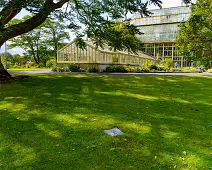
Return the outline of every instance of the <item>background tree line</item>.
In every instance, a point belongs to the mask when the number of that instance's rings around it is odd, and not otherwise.
[[[49,60],[51,60],[51,63],[54,64],[56,63],[57,50],[63,45],[64,45],[64,40],[69,40],[70,38],[69,34],[66,29],[66,26],[58,21],[51,18],[48,18],[43,24],[31,31],[27,33],[21,35],[17,37],[10,40],[11,44],[9,45],[9,49],[16,48],[14,47],[19,47],[23,49],[25,51],[24,56],[25,61],[31,61],[31,65],[36,66],[42,67],[46,67]],[[31,16],[26,16],[23,20],[27,20]],[[13,22],[20,22],[20,20],[13,20]],[[13,64],[15,63],[10,63]]]

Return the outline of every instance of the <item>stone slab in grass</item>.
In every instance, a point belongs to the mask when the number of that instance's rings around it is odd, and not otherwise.
[[[124,134],[121,130],[117,128],[112,128],[114,129],[104,130],[104,132],[111,136],[120,136]]]

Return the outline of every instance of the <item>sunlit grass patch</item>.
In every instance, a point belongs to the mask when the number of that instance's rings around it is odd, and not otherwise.
[[[100,77],[81,75],[32,75],[30,78],[20,82],[12,82],[9,84],[0,85],[0,169],[121,169],[210,169],[212,160],[212,149],[211,145],[212,133],[212,117],[211,113],[212,107],[212,91],[210,90],[212,86],[211,77],[116,77],[104,76]],[[103,130],[114,128],[115,126],[124,132],[123,136],[112,137],[107,135]]]
[[[12,69],[8,69],[9,72],[26,72],[33,71],[46,70],[52,70],[49,68],[18,68],[14,69],[15,68]]]

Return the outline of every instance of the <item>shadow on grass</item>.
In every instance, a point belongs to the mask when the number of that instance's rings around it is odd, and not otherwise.
[[[22,82],[14,82],[8,85],[1,85],[0,118],[0,136],[1,140],[0,151],[0,168],[7,169],[99,169],[176,169],[209,169],[210,167],[212,148],[211,149],[212,129],[211,115],[212,103],[212,93],[210,90],[212,83],[211,78],[207,77],[100,77],[90,76],[50,75],[36,75]],[[104,134],[103,130],[112,128],[118,127],[125,132],[125,135],[120,137],[111,137]]]

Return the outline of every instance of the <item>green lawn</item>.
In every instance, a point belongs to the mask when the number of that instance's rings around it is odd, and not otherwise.
[[[212,77],[174,77],[170,76],[162,77],[107,77],[103,77],[79,75],[33,75],[27,80],[0,85],[0,169],[21,170],[35,169],[46,170],[59,170],[74,169],[78,170],[95,169],[146,169],[163,169],[192,169],[212,170]],[[122,136],[112,137],[107,135],[103,130],[112,128],[118,126],[125,134]]]
[[[28,72],[33,71],[46,70],[52,70],[49,68],[19,68],[21,69],[18,68],[16,69],[10,69],[7,71],[12,72]]]

